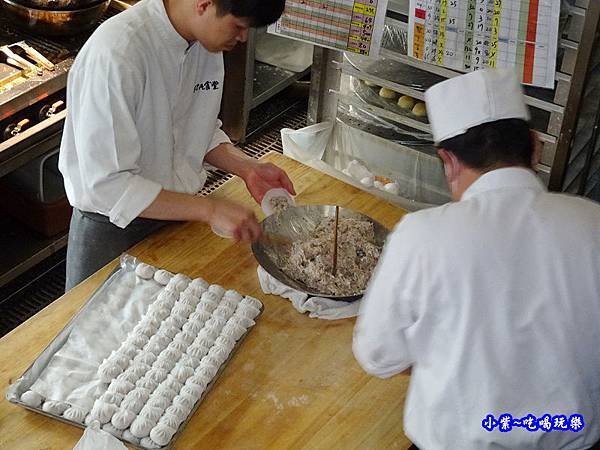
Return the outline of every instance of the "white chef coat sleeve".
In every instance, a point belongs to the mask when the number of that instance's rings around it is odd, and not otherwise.
[[[414,324],[415,320],[411,295],[407,292],[404,277],[412,272],[409,259],[410,248],[408,240],[403,235],[404,224],[401,222],[389,236],[381,256],[362,301],[353,337],[353,351],[356,359],[366,372],[375,376],[386,378],[401,372],[411,366],[414,361],[411,356],[405,332]]]
[[[113,50],[98,48],[98,52],[88,52],[86,62],[70,73],[69,88],[71,92],[68,112],[74,116],[74,137],[84,191],[97,212],[108,216],[111,222],[123,229],[152,203],[162,189],[161,185],[140,175],[141,170],[139,165],[142,149],[135,121],[136,106],[143,94],[144,78],[136,69],[136,64],[121,57]]]
[[[221,129],[222,125],[221,120],[217,119],[213,136],[210,143],[208,147],[209,151],[213,150],[215,148],[219,145],[225,143],[231,143],[230,139],[225,132]]]

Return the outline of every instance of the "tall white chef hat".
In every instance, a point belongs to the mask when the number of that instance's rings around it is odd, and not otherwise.
[[[449,79],[433,86],[425,92],[425,97],[428,116],[432,129],[433,138],[436,143],[466,133],[468,129],[481,124],[499,120],[515,118],[529,121],[529,112],[524,102],[523,91],[515,72],[511,69],[483,69]]]

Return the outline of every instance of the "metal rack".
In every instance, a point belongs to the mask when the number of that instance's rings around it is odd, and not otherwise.
[[[563,0],[564,12],[561,16],[561,34],[559,44],[555,88],[551,90],[531,87],[525,87],[526,99],[532,114],[532,125],[538,132],[543,145],[542,158],[536,169],[543,181],[553,190],[563,190],[569,164],[574,160],[572,152],[579,113],[587,80],[593,81],[588,75],[592,66],[595,39],[600,13],[600,2],[588,0]],[[339,104],[353,105],[380,117],[420,131],[430,132],[429,125],[375,104],[364,101],[356,95],[349,94],[341,88],[346,77],[362,82],[367,81],[418,99],[423,99],[423,92],[411,86],[409,78],[403,75],[383,74],[373,69],[377,64],[360,66],[352,63],[351,58],[343,56],[340,52],[320,48],[315,50],[312,72],[312,82],[308,116],[310,123],[339,119]],[[446,68],[425,63],[409,57],[402,50],[386,45],[385,34],[379,61],[388,61],[416,73],[428,73],[433,81],[460,75],[460,73]],[[386,32],[406,25],[409,0],[392,0],[388,6],[386,21]],[[585,153],[586,146],[581,145],[578,151]],[[590,170],[589,165],[579,171]]]
[[[260,62],[255,60],[256,43],[259,34],[267,32],[265,28],[257,29],[249,30],[248,38],[245,44],[239,45],[233,50],[225,54],[225,82],[221,111],[221,118],[224,130],[234,142],[245,142],[250,110],[267,101],[290,85],[311,73],[309,68],[301,72],[295,72]]]

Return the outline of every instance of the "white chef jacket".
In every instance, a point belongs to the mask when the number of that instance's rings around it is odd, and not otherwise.
[[[367,373],[386,378],[413,366],[404,412],[405,434],[422,450],[545,449],[585,449],[600,438],[600,205],[584,199],[548,192],[531,171],[520,168],[504,168],[484,174],[464,192],[461,201],[406,215],[387,239],[383,254],[363,301],[354,334],[354,355]],[[496,420],[506,412],[514,417],[583,414],[584,431],[529,431],[514,426],[511,432],[487,431],[481,423],[490,413]]]
[[[68,111],[60,149],[59,168],[64,177],[66,193],[71,204],[84,211],[102,213],[120,227],[125,227],[152,203],[162,188],[179,192],[195,193],[202,188],[207,176],[202,164],[206,153],[220,144],[229,141],[217,117],[220,109],[224,73],[222,53],[209,53],[198,41],[190,44],[177,33],[167,16],[162,0],[143,0],[133,7],[111,18],[100,26],[81,49],[69,74],[67,88]]]

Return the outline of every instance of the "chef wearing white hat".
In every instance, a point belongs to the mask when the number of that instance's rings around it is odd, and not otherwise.
[[[391,234],[362,303],[353,341],[354,356],[368,373],[384,378],[412,369],[404,413],[405,434],[422,450],[453,449],[588,449],[600,439],[600,219],[600,205],[586,199],[548,192],[531,169],[537,157],[527,120],[529,116],[518,80],[511,70],[483,70],[454,78],[436,85],[425,93],[428,113],[454,202],[406,215]]]

